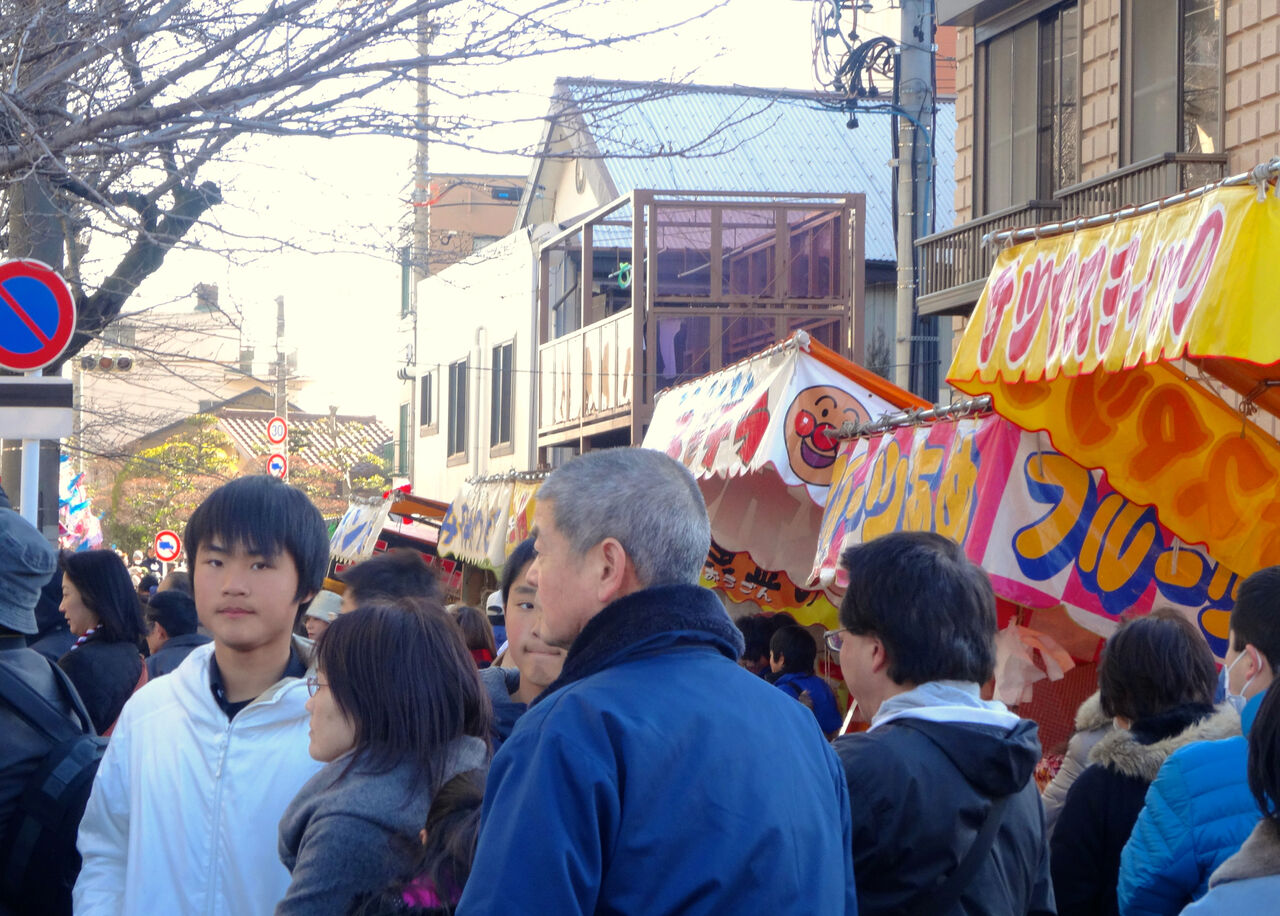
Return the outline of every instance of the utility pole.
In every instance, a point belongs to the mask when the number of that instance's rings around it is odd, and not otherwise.
[[[934,0],[902,0],[899,57],[896,70],[897,113],[899,129],[896,165],[897,189],[897,260],[895,382],[902,388],[911,389],[912,343],[916,334],[915,240],[924,234],[928,214],[932,208],[932,142],[934,67]]]
[[[287,369],[285,347],[285,308],[283,296],[277,296],[276,365],[275,414],[287,421]]]

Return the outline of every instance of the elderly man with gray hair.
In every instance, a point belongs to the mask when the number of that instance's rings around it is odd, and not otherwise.
[[[561,676],[538,697],[494,758],[487,785],[475,862],[458,909],[460,914],[721,913],[855,914],[847,785],[839,763],[808,710],[736,663],[743,641],[717,597],[697,584],[711,542],[704,499],[689,471],[666,455],[646,449],[615,449],[586,454],[560,467],[540,489],[534,516],[537,556],[525,578],[538,589],[544,641],[568,649]]]

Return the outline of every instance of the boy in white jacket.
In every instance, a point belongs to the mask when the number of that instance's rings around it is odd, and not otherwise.
[[[77,839],[83,863],[74,892],[74,911],[81,916],[145,912],[239,916],[271,913],[290,881],[276,853],[277,823],[288,802],[321,765],[309,758],[304,658],[291,635],[299,610],[320,590],[328,560],[328,535],[321,515],[302,492],[269,476],[238,478],[214,491],[193,513],[185,530],[191,577],[199,619],[213,636],[213,643],[194,650],[172,675],[149,682],[125,705],[97,774]]]

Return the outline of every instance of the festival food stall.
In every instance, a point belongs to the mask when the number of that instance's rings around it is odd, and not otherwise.
[[[381,498],[353,498],[331,534],[330,547],[330,564],[324,588],[341,593],[344,587],[334,577],[344,569],[378,553],[394,549],[411,549],[419,553],[437,574],[442,592],[455,594],[461,586],[461,566],[456,561],[439,556],[437,550],[440,528],[448,507],[441,502],[414,495],[406,487],[385,492]]]
[[[927,403],[846,359],[799,331],[787,340],[714,373],[670,389],[659,395],[643,444],[680,460],[697,478],[708,506],[714,543],[703,581],[738,603],[750,602],[765,610],[788,610],[802,623],[836,627],[835,607],[823,592],[806,586],[839,444],[836,433],[846,424],[855,424],[908,407],[928,407]]]
[[[980,399],[964,406],[976,415],[957,420],[948,409],[891,420],[844,444],[834,470],[810,585],[839,591],[838,555],[844,546],[894,530],[931,530],[953,537],[990,575],[998,595],[1017,609],[1001,638],[1001,664],[996,687],[1008,703],[1042,694],[1026,689],[1065,670],[1059,648],[1076,661],[1086,661],[1124,613],[1144,613],[1166,604],[1196,620],[1218,656],[1225,652],[1226,625],[1238,580],[1259,567],[1280,562],[1280,448],[1275,440],[1280,401],[1280,318],[1265,267],[1280,245],[1280,204],[1261,173],[1254,187],[1238,179],[1132,211],[1019,233],[998,259],[948,373],[951,385]]]
[[[989,394],[994,410],[1023,429],[1040,432],[1063,455],[1083,467],[1100,469],[1117,495],[1099,506],[1102,520],[1074,526],[1069,551],[1092,550],[1098,530],[1124,529],[1121,574],[1148,564],[1165,579],[1158,600],[1182,607],[1197,619],[1221,655],[1234,582],[1259,568],[1280,562],[1280,448],[1275,437],[1280,405],[1280,311],[1275,308],[1274,258],[1280,249],[1280,200],[1272,192],[1279,160],[1254,172],[1253,183],[1242,176],[1149,208],[1037,235],[1002,252],[949,370],[949,382],[969,395]],[[1149,608],[1151,595],[1130,586],[1103,609],[1112,618],[1128,605]]]

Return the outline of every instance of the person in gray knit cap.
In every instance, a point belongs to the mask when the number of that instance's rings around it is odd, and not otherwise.
[[[41,590],[56,571],[56,552],[34,527],[9,507],[1,489],[4,508],[0,508],[0,733],[4,738],[0,743],[0,848],[6,848],[24,786],[53,746],[54,740],[19,711],[16,699],[9,698],[10,690],[37,694],[78,730],[84,727],[74,712],[72,688],[48,658],[26,647],[26,638],[38,632],[35,609]],[[4,885],[0,883],[0,912],[26,913],[23,900],[9,899]],[[69,913],[70,896],[67,884],[66,902]]]

